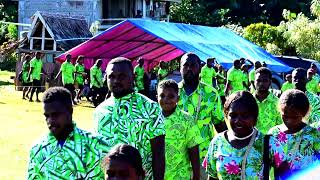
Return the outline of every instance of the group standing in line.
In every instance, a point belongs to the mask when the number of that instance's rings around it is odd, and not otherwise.
[[[45,118],[50,131],[49,135],[36,144],[31,150],[28,174],[28,179],[54,178],[79,179],[111,179],[117,177],[137,179],[260,179],[269,178],[270,170],[274,169],[274,177],[286,177],[306,168],[314,163],[318,162],[320,147],[319,137],[320,115],[320,100],[318,96],[307,89],[307,71],[301,68],[295,69],[292,73],[292,87],[287,88],[279,98],[269,91],[272,80],[272,74],[269,69],[256,62],[252,71],[248,75],[247,68],[241,68],[245,60],[236,60],[233,67],[228,73],[226,79],[220,65],[218,72],[212,71],[214,59],[209,59],[201,71],[201,60],[196,54],[187,53],[182,56],[180,64],[180,71],[182,80],[179,84],[172,80],[162,80],[157,88],[158,104],[139,92],[144,90],[139,82],[143,80],[143,59],[139,59],[139,64],[135,69],[129,59],[119,57],[110,61],[107,66],[104,81],[96,76],[102,77],[101,68],[102,63],[99,59],[91,69],[90,74],[95,83],[96,92],[106,84],[111,96],[102,100],[95,110],[93,117],[95,130],[94,134],[78,129],[72,117],[72,106],[75,96],[68,86],[51,88],[45,93],[43,98]],[[224,104],[221,99],[221,91],[225,92],[226,100]],[[61,73],[66,72],[64,65],[61,69]],[[74,72],[76,68],[70,68],[69,72]],[[167,73],[159,70],[159,74]],[[290,84],[290,76],[286,79]]]

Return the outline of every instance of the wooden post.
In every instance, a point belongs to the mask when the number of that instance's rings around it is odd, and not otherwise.
[[[41,45],[41,49],[43,52],[45,45],[45,26],[43,23],[42,30],[42,38]]]
[[[30,50],[33,50],[33,38],[31,36],[30,41]]]

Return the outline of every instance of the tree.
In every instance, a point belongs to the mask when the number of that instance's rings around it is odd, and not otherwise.
[[[18,5],[18,2],[13,1],[9,0],[0,0],[0,21],[15,22],[19,21],[18,20],[18,13],[17,9]],[[8,25],[0,23],[0,44],[1,44],[10,38],[13,34],[9,35],[5,35],[8,33]],[[11,26],[10,28],[12,30],[13,30]]]

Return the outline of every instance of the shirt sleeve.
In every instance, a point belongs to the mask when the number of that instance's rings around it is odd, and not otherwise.
[[[61,66],[61,72],[65,72],[65,67],[66,67],[64,62]]]
[[[234,78],[234,73],[231,69],[231,71],[227,73],[227,80],[230,81],[234,81],[235,76]]]
[[[27,178],[29,180],[35,180],[40,179],[38,180],[42,179],[41,174],[39,174],[39,171],[40,167],[39,167],[41,163],[37,161],[35,157],[35,152],[33,147],[30,151],[28,167]]]
[[[185,120],[187,124],[188,128],[187,129],[186,135],[187,145],[188,148],[191,148],[202,143],[203,141],[202,137],[201,136],[200,131],[196,123],[192,117],[188,115],[183,115],[185,116]]]
[[[213,88],[212,88],[213,90],[212,95],[210,101],[210,106],[212,106],[212,110],[211,113],[212,115],[211,124],[219,124],[224,121],[223,109],[221,100],[219,95],[217,91]],[[213,102],[215,103],[212,103]]]
[[[218,138],[214,138],[211,142],[206,156],[204,160],[202,165],[206,170],[207,173],[210,177],[217,178],[217,173],[216,162],[216,158],[214,156],[216,150],[215,145],[216,147],[216,139]]]
[[[145,108],[150,112],[151,112],[149,115],[150,119],[149,124],[145,127],[149,127],[146,129],[150,139],[153,139],[158,136],[165,135],[164,117],[163,116],[161,112],[161,110],[158,104],[156,103],[146,103],[150,106]]]

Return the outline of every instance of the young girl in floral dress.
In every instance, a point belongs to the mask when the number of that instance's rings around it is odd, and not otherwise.
[[[203,163],[203,165],[206,169],[210,179],[263,179],[263,152],[268,152],[266,158],[270,160],[270,165],[274,166],[278,171],[279,173],[283,173],[287,169],[284,152],[279,143],[275,138],[270,137],[269,144],[265,147],[269,147],[268,151],[264,151],[264,135],[258,131],[255,127],[258,115],[258,106],[254,97],[248,91],[240,91],[229,96],[224,107],[224,113],[228,126],[228,130],[215,136],[211,142],[206,158]]]
[[[317,129],[310,126],[304,122],[304,118],[308,115],[310,105],[307,97],[302,91],[298,90],[286,90],[280,98],[279,105],[281,116],[282,116],[283,124],[274,127],[269,130],[269,134],[272,134],[278,141],[283,148],[288,162],[290,167],[291,173],[295,174],[294,173],[300,170],[310,167],[315,163],[319,163],[320,143],[320,133]]]

